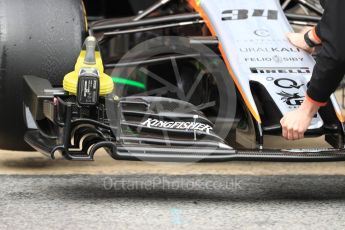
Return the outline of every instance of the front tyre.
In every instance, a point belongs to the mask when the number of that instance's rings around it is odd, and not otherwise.
[[[81,0],[0,0],[0,148],[6,149],[17,150],[29,149],[23,139],[25,128],[23,116],[23,101],[22,86],[23,82],[22,75],[33,75],[47,79],[55,86],[62,84],[62,80],[65,74],[72,70],[78,54],[79,54],[86,28],[85,17]]]

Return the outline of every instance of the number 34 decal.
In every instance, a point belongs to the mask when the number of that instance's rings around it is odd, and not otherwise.
[[[235,9],[231,10],[226,10],[222,12],[222,19],[223,21],[236,20],[244,20],[249,18],[250,17],[264,17],[268,19],[269,20],[277,20],[278,18],[278,11],[276,10],[272,10],[256,9],[252,10],[242,9]]]

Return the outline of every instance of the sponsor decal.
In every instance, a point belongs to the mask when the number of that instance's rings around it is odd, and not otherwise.
[[[289,106],[294,108],[299,106],[303,103],[304,99],[304,96],[300,96],[299,93],[288,93],[284,91],[282,91],[279,93],[276,94],[282,97],[281,100],[287,104]]]
[[[246,38],[236,39],[235,42],[243,44],[244,43],[264,43],[265,45],[268,44],[273,44],[279,42],[287,42],[287,40],[285,39],[280,39],[276,38],[266,37],[256,38],[252,37],[247,39]]]
[[[279,47],[263,48],[259,48],[255,47],[253,48],[239,48],[240,52],[245,53],[280,53],[299,53],[302,51],[298,48],[292,47],[287,48],[283,47],[284,48]]]
[[[277,20],[278,18],[278,12],[277,10],[263,9],[255,9],[251,10],[245,9],[229,9],[231,10],[226,10],[222,12],[222,21],[230,21],[241,20],[245,20],[252,17],[259,18],[265,18],[268,20]]]
[[[271,67],[251,67],[250,69],[251,73],[257,74],[260,73],[287,73],[304,74],[310,74],[311,72],[309,68],[310,67],[289,67],[287,68],[283,67],[279,68]]]
[[[273,57],[259,57],[245,58],[243,59],[247,62],[274,62],[278,63],[287,62],[301,62],[305,59],[304,58],[296,57],[281,57],[275,56]]]
[[[291,79],[285,78],[281,78],[276,80],[275,79],[274,84],[277,86],[281,88],[288,89],[289,89],[293,88],[298,89],[305,85],[303,84],[299,85],[297,82]]]
[[[283,62],[283,58],[277,55],[273,56],[273,61],[277,63],[282,63]]]
[[[209,133],[214,129],[209,125],[197,122],[183,122],[167,121],[163,121],[161,120],[148,118],[147,120],[141,123],[141,125],[150,128],[164,128],[168,129],[187,130],[192,130],[204,132]]]
[[[254,33],[256,36],[263,37],[268,37],[270,36],[270,32],[266,29],[258,29],[254,31]]]

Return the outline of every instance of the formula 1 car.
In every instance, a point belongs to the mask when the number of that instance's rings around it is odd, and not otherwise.
[[[332,148],[322,149],[266,149],[264,141],[264,135],[281,135],[280,120],[284,114],[299,107],[303,101],[314,63],[313,57],[290,44],[285,37],[286,32],[292,31],[291,24],[313,25],[319,20],[323,10],[313,1],[297,1],[291,6],[291,1],[262,0],[258,1],[228,0],[195,0],[185,1],[161,0],[132,17],[93,20],[89,26],[88,35],[72,72],[66,71],[58,83],[48,76],[41,76],[27,72],[23,78],[24,114],[26,127],[25,140],[30,146],[52,158],[60,151],[65,158],[72,160],[93,160],[96,151],[102,147],[115,159],[165,161],[214,161],[247,160],[315,161],[345,160],[343,148],[345,133],[343,115],[333,94],[326,107],[322,107],[314,118],[306,134],[307,138],[323,136]],[[307,14],[295,14],[296,4]]]

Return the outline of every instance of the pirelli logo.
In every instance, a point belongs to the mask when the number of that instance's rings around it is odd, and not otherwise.
[[[269,73],[274,73],[272,74],[279,73],[277,74],[284,73],[303,74],[310,74],[311,72],[310,68],[309,67],[305,67],[295,68],[294,67],[288,68],[268,68],[258,67],[254,67],[249,69],[252,71],[250,72],[254,74]]]

